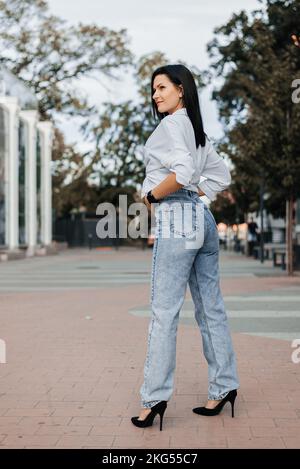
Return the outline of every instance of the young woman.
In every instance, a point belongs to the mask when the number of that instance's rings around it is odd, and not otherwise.
[[[185,298],[187,283],[189,285],[195,307],[195,318],[201,331],[203,351],[208,364],[209,379],[208,400],[205,406],[192,409],[197,414],[211,416],[219,413],[227,401],[231,402],[233,416],[234,402],[239,385],[236,366],[236,360],[219,283],[219,240],[217,227],[212,213],[198,196],[205,195],[214,200],[218,192],[227,188],[231,181],[229,170],[204,133],[196,85],[191,72],[183,65],[177,64],[160,67],[152,75],[151,86],[153,114],[159,118],[160,122],[148,139],[144,147],[146,174],[142,189],[142,197],[149,210],[153,210],[157,221],[155,242],[153,248],[151,290],[151,301],[152,315],[148,331],[148,346],[144,369],[144,381],[140,391],[142,408],[139,416],[131,418],[132,423],[140,428],[152,425],[155,416],[160,413],[160,431],[167,402],[172,395],[176,357],[176,340],[179,314]],[[200,183],[200,176],[207,178]],[[190,222],[186,223],[188,215]]]

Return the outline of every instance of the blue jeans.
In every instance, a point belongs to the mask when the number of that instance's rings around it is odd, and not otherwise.
[[[148,343],[147,354],[144,366],[144,381],[140,390],[142,407],[150,408],[162,400],[168,401],[172,395],[176,360],[176,345],[179,314],[185,299],[187,284],[189,285],[195,309],[195,318],[201,331],[203,352],[208,364],[208,399],[215,400],[222,399],[231,390],[239,387],[235,357],[226,313],[219,283],[219,238],[216,223],[211,212],[195,192],[181,189],[164,198],[155,207],[156,231],[152,261],[151,292],[151,304],[152,314],[148,330]]]

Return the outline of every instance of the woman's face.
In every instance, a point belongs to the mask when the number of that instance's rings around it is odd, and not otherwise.
[[[183,107],[183,102],[182,98],[183,94],[183,88],[180,84],[180,88],[176,87],[165,74],[160,74],[155,77],[153,84],[153,92],[152,97],[156,103],[159,113],[167,113],[171,114],[177,110]]]

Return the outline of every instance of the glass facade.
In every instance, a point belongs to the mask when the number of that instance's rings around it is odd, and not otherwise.
[[[38,102],[35,96],[23,81],[14,76],[11,72],[0,64],[0,218],[0,245],[1,251],[16,251],[18,247],[29,248],[26,252],[29,256],[35,255],[35,244],[48,246],[52,239],[51,210],[51,185],[47,186],[43,184],[43,178],[49,178],[43,172],[50,172],[50,160],[49,147],[52,141],[52,122],[46,121],[39,126]],[[34,180],[32,176],[36,169],[36,182],[32,184]]]
[[[20,119],[19,126],[19,244],[24,246],[26,242],[25,221],[25,203],[26,195],[25,190],[26,192],[25,177],[25,167],[26,145],[25,137],[26,129],[24,124]]]
[[[5,194],[6,190],[5,183],[5,156],[7,141],[6,127],[5,116],[5,112],[1,106],[0,109],[0,246],[5,245],[5,222],[6,224],[5,215]]]

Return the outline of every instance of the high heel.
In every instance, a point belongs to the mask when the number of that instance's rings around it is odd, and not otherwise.
[[[231,390],[217,405],[214,409],[209,409],[205,407],[198,407],[193,409],[193,412],[199,415],[211,416],[219,414],[223,408],[225,404],[228,400],[231,404],[232,416],[233,419],[234,415],[234,404],[237,394],[237,390]]]
[[[160,431],[162,431],[162,427],[163,417],[165,411],[167,407],[167,401],[161,401],[151,408],[151,411],[144,420],[138,420],[138,416],[132,417],[131,420],[134,425],[138,427],[144,428],[145,427],[152,426],[155,417],[158,413],[160,416]]]

